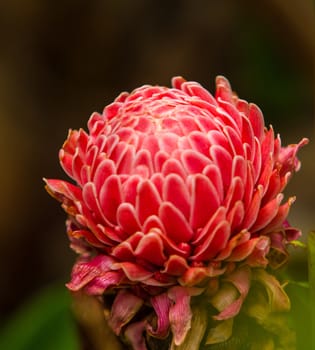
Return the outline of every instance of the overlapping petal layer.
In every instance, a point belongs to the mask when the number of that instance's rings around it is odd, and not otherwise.
[[[294,145],[282,147],[279,135],[275,136],[272,128],[266,129],[260,109],[255,105],[240,99],[233,93],[227,80],[219,75],[216,80],[216,95],[212,95],[197,83],[177,77],[172,80],[173,87],[143,86],[129,94],[123,93],[101,113],[93,113],[88,123],[88,130],[71,130],[59,154],[62,168],[74,180],[74,184],[61,180],[46,180],[48,191],[61,202],[69,217],[67,227],[72,246],[82,256],[75,266],[68,287],[73,290],[84,288],[88,293],[100,295],[110,288],[132,288],[136,298],[145,295],[152,299],[153,308],[160,314],[158,295],[170,286],[182,288],[203,287],[205,282],[218,276],[231,273],[241,265],[263,269],[276,258],[281,265],[287,257],[286,244],[299,236],[299,231],[289,226],[286,219],[294,197],[283,202],[283,191],[293,172],[297,171],[300,165],[296,155],[300,147],[307,143],[306,138]],[[174,328],[172,320],[159,321],[156,329],[148,327],[151,334],[158,332],[165,334],[165,323]],[[172,316],[176,303],[171,299],[162,303]],[[175,331],[175,344],[179,344],[186,336]],[[142,286],[142,293],[134,291],[134,285]],[[229,315],[229,310],[220,310],[220,315]],[[241,305],[243,298],[237,298],[237,308]],[[248,294],[239,290],[241,296]]]

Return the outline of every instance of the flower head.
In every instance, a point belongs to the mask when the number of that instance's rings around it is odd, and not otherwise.
[[[296,153],[308,141],[304,139],[298,144],[282,147],[280,137],[275,135],[273,129],[265,127],[262,113],[257,106],[240,99],[233,93],[227,80],[220,75],[216,80],[216,95],[212,95],[197,83],[187,82],[181,77],[173,78],[173,88],[154,86],[143,86],[130,93],[123,93],[100,114],[93,113],[88,123],[88,131],[71,129],[59,155],[61,164],[66,173],[74,180],[74,184],[61,180],[46,180],[48,191],[61,202],[68,215],[67,229],[73,247],[81,256],[75,265],[68,288],[75,291],[81,289],[92,295],[101,295],[110,289],[118,292],[111,311],[110,324],[118,335],[124,326],[130,324],[125,333],[134,339],[134,329],[143,327],[152,335],[163,337],[171,329],[176,346],[183,342],[191,325],[190,298],[209,291],[209,284],[219,280],[229,281],[237,291],[235,302],[228,305],[219,305],[212,299],[218,311],[217,319],[229,319],[237,314],[248,292],[251,268],[265,268],[268,264],[275,267],[287,260],[286,245],[299,236],[299,231],[288,224],[287,216],[294,197],[284,201],[283,191],[293,173],[300,168]],[[149,321],[140,324],[129,322],[144,304],[149,304],[158,320],[154,328]],[[180,315],[178,309],[188,311]]]

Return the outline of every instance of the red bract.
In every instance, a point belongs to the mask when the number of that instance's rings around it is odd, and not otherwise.
[[[72,246],[81,256],[74,268],[68,288],[75,291],[84,288],[88,294],[101,295],[109,289],[123,288],[116,298],[126,298],[126,293],[132,295],[134,308],[125,307],[123,321],[119,324],[114,311],[110,322],[117,333],[129,322],[145,300],[149,300],[159,319],[157,329],[147,327],[147,332],[166,334],[169,327],[173,330],[176,345],[182,343],[190,323],[189,315],[178,321],[175,307],[178,294],[182,302],[199,293],[192,287],[204,287],[205,282],[221,275],[229,279],[239,275],[248,276],[248,271],[236,272],[243,266],[266,268],[267,264],[276,265],[287,260],[286,244],[298,237],[299,231],[289,226],[286,219],[294,197],[283,202],[283,191],[293,172],[300,168],[295,153],[308,141],[304,138],[299,144],[282,147],[279,135],[275,136],[272,128],[266,129],[260,108],[240,99],[233,93],[227,80],[222,76],[216,78],[216,92],[215,97],[195,82],[186,82],[181,76],[173,79],[173,88],[154,86],[143,86],[130,93],[123,93],[100,114],[93,113],[88,123],[88,133],[83,130],[71,130],[59,154],[62,167],[76,184],[60,180],[46,180],[48,191],[61,202],[69,217],[67,227]],[[233,282],[242,297],[237,299],[238,304],[222,310],[218,317],[228,318],[237,314],[248,289]],[[164,310],[169,317],[163,317]],[[126,334],[133,333],[132,328]]]

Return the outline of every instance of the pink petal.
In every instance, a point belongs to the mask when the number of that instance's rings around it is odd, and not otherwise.
[[[235,126],[234,130],[239,131],[241,131],[243,126],[243,121],[241,116],[239,112],[236,108],[232,103],[224,101],[221,98],[219,101],[220,106],[230,115],[235,122]]]
[[[129,234],[132,234],[139,230],[140,230],[140,223],[138,220],[135,208],[129,203],[123,203],[118,207],[117,212],[117,221],[118,225],[122,228],[123,231]]]
[[[220,266],[217,266],[209,264],[207,267],[191,267],[184,272],[186,273],[183,274],[179,280],[181,285],[185,286],[190,287],[197,285],[207,279],[219,276],[223,274],[225,272],[226,268],[220,268]]]
[[[145,339],[143,334],[145,330],[146,325],[146,321],[138,321],[140,322],[136,322],[129,324],[124,333],[124,335],[130,344],[133,350],[147,350]]]
[[[94,278],[99,276],[99,275],[111,270],[112,265],[114,264],[114,260],[107,256],[103,255],[99,255],[88,261],[87,261],[82,258],[79,260],[77,262],[72,269],[71,280],[70,282],[66,284],[67,288],[73,291],[78,291],[94,279]]]
[[[140,258],[148,261],[153,264],[160,266],[162,266],[166,260],[166,256],[165,256],[163,251],[164,249],[163,243],[160,237],[151,232],[152,233],[149,232],[141,239],[135,251],[135,255]]]
[[[169,202],[163,202],[160,208],[159,215],[163,223],[167,233],[167,236],[176,243],[184,242],[188,242],[192,238],[193,232],[186,219],[182,212]]]
[[[171,174],[165,178],[163,189],[163,199],[170,202],[184,214],[186,218],[189,218],[190,206],[190,200],[188,191],[183,179],[176,174]]]
[[[226,208],[221,206],[216,211],[209,219],[207,223],[201,231],[196,233],[195,238],[191,243],[194,245],[199,245],[200,243],[205,241],[222,221],[226,219]]]
[[[186,288],[178,286],[168,289],[168,296],[174,303],[170,308],[169,313],[169,317],[171,329],[173,334],[174,340],[175,345],[179,346],[184,340],[190,328],[191,324],[192,314],[190,306],[190,296]]]
[[[229,143],[229,147],[232,151],[234,155],[239,155],[243,156],[244,155],[244,151],[242,141],[239,132],[232,128],[232,127],[228,125],[226,126],[225,126],[223,130],[226,136]]]
[[[297,160],[296,155],[299,149],[308,143],[308,139],[307,138],[303,138],[298,144],[289,145],[289,146],[282,148],[281,148],[279,156],[279,161],[282,165],[281,172],[282,175],[288,172],[297,171],[298,171],[300,167],[300,163],[298,159]]]
[[[91,245],[98,248],[104,248],[104,242],[103,242],[96,238],[96,236],[91,232],[87,230],[82,230],[76,230],[72,231],[68,230],[67,232],[70,238],[81,239],[83,239]]]
[[[181,90],[181,87],[184,82],[186,82],[186,81],[183,77],[179,76],[175,76],[177,77],[173,77],[171,82],[173,87],[174,88],[180,90]]]
[[[82,185],[81,176],[81,170],[84,163],[83,162],[79,154],[79,152],[77,148],[76,151],[72,159],[72,175],[78,184]]]
[[[150,175],[151,174],[153,173],[153,164],[152,157],[150,153],[147,149],[141,149],[136,153],[134,163],[134,167],[143,166],[145,166],[148,170]]]
[[[242,127],[242,143],[244,144],[248,144],[250,148],[251,153],[249,154],[253,154],[254,142],[254,135],[253,131],[252,126],[247,118],[243,116],[242,121],[243,126]],[[251,157],[250,160],[253,160],[253,157]]]
[[[69,129],[68,136],[67,134],[67,139],[63,145],[62,150],[70,155],[72,155],[74,154],[76,149],[78,146],[78,141],[80,137],[80,131]]]
[[[279,193],[282,191],[281,187],[281,182],[280,178],[279,169],[277,168],[273,170],[271,175],[270,176],[269,181],[268,188],[264,195],[262,202],[262,205],[266,204],[268,202],[273,198]]]
[[[62,202],[67,198],[73,201],[80,200],[82,199],[82,189],[66,181],[61,180],[49,179],[44,179],[45,182],[47,186],[48,191],[57,199]]]
[[[260,267],[266,268],[269,261],[267,258],[267,254],[269,253],[270,247],[270,238],[265,236],[260,236],[252,252],[248,257],[246,260],[246,264],[251,267],[253,268]]]
[[[199,129],[198,126],[198,125],[195,120],[195,118],[183,116],[181,116],[180,120],[179,118],[179,123],[181,127],[183,135],[187,135],[191,132]],[[184,111],[184,114],[187,114],[187,111]]]
[[[231,150],[230,144],[225,134],[220,130],[212,130],[208,132],[208,135],[207,135],[210,142],[209,146],[207,149],[207,156],[209,155],[210,145],[218,145],[229,151],[229,153],[232,153],[232,148]]]
[[[160,150],[155,154],[154,161],[154,168],[156,172],[161,172],[163,167],[163,165],[170,157],[168,153],[162,150]]]
[[[248,116],[249,112],[249,106],[248,102],[242,99],[238,99],[236,103],[236,108],[246,116]]]
[[[166,160],[163,165],[162,168],[162,173],[165,177],[170,174],[178,174],[181,178],[185,179],[186,177],[186,173],[184,169],[182,164],[176,159],[171,158],[167,160]]]
[[[180,256],[176,255],[171,255],[168,260],[164,263],[164,269],[160,272],[165,273],[174,276],[181,276],[189,267],[189,266],[186,259]]]
[[[244,206],[242,201],[236,201],[235,203],[228,213],[227,217],[227,221],[230,222],[231,226],[231,232],[233,233],[238,230],[239,230],[244,219],[245,213]]]
[[[213,184],[216,189],[216,191],[218,195],[219,202],[222,203],[224,195],[224,192],[222,178],[220,170],[215,164],[211,164],[207,166],[206,166],[202,173],[206,176],[208,177],[208,178]]]
[[[244,193],[244,187],[242,179],[239,177],[233,177],[230,186],[227,192],[226,197],[223,204],[227,209],[229,209],[238,201],[242,200]]]
[[[206,166],[210,163],[209,158],[193,150],[184,150],[181,155],[181,159],[185,168],[188,173],[192,174],[201,173]]]
[[[122,242],[113,248],[111,255],[121,261],[125,261],[132,260],[135,258],[134,254],[134,250],[132,246],[129,241],[126,241]]]
[[[149,232],[153,229],[159,229],[163,232],[165,232],[165,228],[160,218],[156,215],[150,215],[145,221],[142,226],[142,230],[144,233],[148,233]]]
[[[274,141],[275,143],[274,133],[272,128],[271,128],[265,133],[265,137],[261,144],[261,150],[262,164],[266,164],[270,157],[270,155],[273,155],[274,149]]]
[[[254,188],[254,177],[252,164],[249,162],[247,162],[246,174],[246,182],[244,178],[244,195],[243,200],[245,211],[246,212],[252,200]]]
[[[107,221],[102,212],[102,210],[98,201],[97,196],[95,185],[93,182],[89,182],[84,185],[82,193],[83,199],[88,208],[96,215],[96,221],[103,223],[103,219]]]
[[[120,284],[124,277],[124,275],[122,271],[109,271],[99,276],[95,277],[92,281],[88,283],[84,289],[85,292],[90,295],[102,295],[109,287],[113,286],[117,286]]]
[[[108,321],[109,325],[116,335],[119,335],[123,326],[127,324],[135,315],[139,311],[143,304],[143,300],[135,295],[130,293],[125,290],[120,290],[117,295],[112,306],[111,310],[111,314]]]
[[[229,82],[225,77],[221,76],[217,76],[216,79],[216,90],[215,97],[217,101],[220,98],[224,101],[232,102],[232,92],[231,87]]]
[[[72,170],[72,168],[73,154],[70,154],[64,151],[66,150],[62,149],[59,152],[59,160],[62,167],[65,172],[69,177],[74,178]]]
[[[193,149],[200,153],[208,157],[209,155],[209,151],[210,145],[209,138],[204,133],[197,131],[193,131],[193,132],[189,134],[188,138],[191,144]]]
[[[205,89],[199,84],[195,82],[185,82],[181,84],[181,89],[189,95],[192,96],[197,96],[208,103],[216,105],[217,103],[214,97]]]
[[[157,228],[154,228],[150,230],[156,233],[155,234],[160,236],[162,238],[165,250],[165,252],[169,255],[173,255],[173,254],[186,258],[190,255],[191,251],[191,245],[188,243],[179,243],[179,244],[173,241],[172,237],[169,237],[166,233],[166,232],[161,230]]]
[[[114,134],[112,134],[108,136],[106,142],[106,146],[104,150],[108,157],[112,157],[111,156],[116,147],[119,142],[119,138],[118,135]]]
[[[157,190],[150,180],[144,180],[138,184],[137,190],[136,207],[136,211],[140,222],[143,223],[149,216],[157,214],[158,212],[161,201],[161,199]]]
[[[166,337],[168,334],[170,326],[169,314],[170,308],[172,303],[167,294],[168,293],[163,293],[158,295],[151,298],[151,303],[153,307],[157,317],[157,325],[155,330],[151,324],[147,324],[147,329],[148,333],[155,337],[162,338]]]
[[[200,245],[196,247],[194,254],[190,259],[200,261],[209,260],[213,258],[223,249],[224,249],[230,237],[230,224],[225,220],[217,225],[215,231],[211,232],[205,241]]]
[[[120,159],[120,163],[116,163],[117,173],[122,174],[130,174],[135,166],[135,148],[131,145],[126,145],[125,148],[123,155]]]
[[[262,113],[260,109],[256,104],[250,103],[249,106],[249,110],[248,117],[252,126],[254,134],[258,139],[261,142],[263,138],[264,134],[264,118]]]
[[[243,181],[245,184],[247,177],[247,161],[241,156],[237,155],[233,157],[232,168],[232,178],[235,177],[240,177]]]
[[[112,175],[107,178],[102,187],[99,194],[99,200],[101,209],[104,215],[109,222],[113,224],[117,224],[117,210],[122,201],[122,192],[120,180],[117,175]]]
[[[253,160],[252,160],[254,176],[254,181],[258,181],[257,180],[261,172],[261,169],[264,163],[262,163],[261,154],[261,147],[259,142],[257,138],[256,137],[254,141],[253,152]]]
[[[117,265],[118,266],[124,271],[124,272],[127,278],[131,281],[139,282],[144,281],[153,276],[153,272],[151,272],[145,269],[139,265],[134,263],[128,262],[122,262]]]
[[[132,204],[134,207],[136,203],[136,201],[138,184],[141,182],[141,177],[138,175],[130,175],[127,179],[122,185],[122,190],[123,202],[127,202]]]
[[[249,206],[245,211],[245,217],[242,225],[244,229],[250,229],[251,227],[255,222],[257,218],[260,208],[261,201],[263,194],[263,189],[261,185],[257,187],[257,189],[252,198],[252,200]]]
[[[239,313],[241,307],[248,293],[250,286],[250,274],[251,276],[250,269],[246,266],[243,267],[236,270],[228,276],[225,280],[233,284],[237,289],[240,294],[239,298],[233,302],[227,307],[214,317],[217,320],[223,320],[231,318],[235,316]]]
[[[250,233],[247,231],[241,231],[241,232],[232,237],[228,242],[226,246],[219,254],[216,258],[217,261],[221,261],[225,260],[230,257],[230,256],[235,248],[240,245],[246,242],[250,239]]]
[[[287,217],[291,206],[294,202],[295,201],[295,197],[290,197],[288,201],[284,204],[280,206],[276,214],[276,215],[267,226],[263,229],[262,233],[266,233],[271,232],[275,230],[280,228]]]
[[[165,133],[160,134],[158,140],[159,146],[161,150],[168,154],[170,154],[176,149],[177,149],[178,136],[174,134],[165,132]]]
[[[226,190],[230,183],[231,179],[232,162],[232,158],[230,154],[225,149],[218,145],[215,145],[211,146],[210,151],[211,156],[215,163],[218,167],[223,181],[224,189]]]
[[[191,189],[192,196],[191,201],[191,210],[190,217],[189,221],[192,228],[195,229],[202,227],[207,223],[209,219],[217,209],[220,204],[219,197],[216,189],[208,177],[202,174],[198,174],[193,177]]]
[[[254,232],[264,228],[277,214],[280,204],[284,196],[280,193],[281,194],[278,194],[276,198],[275,198],[260,209],[256,220],[254,225],[251,228],[251,232]]]
[[[123,261],[134,260],[134,252],[139,243],[143,236],[143,232],[136,232],[125,241],[122,242],[115,246],[110,254],[119,260]]]

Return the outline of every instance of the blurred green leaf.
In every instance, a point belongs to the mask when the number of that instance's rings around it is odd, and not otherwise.
[[[4,327],[0,332],[0,349],[13,350],[79,350],[79,344],[75,324],[72,318],[70,310],[70,296],[64,287],[55,286],[47,288],[28,302],[15,314],[5,323]]]

